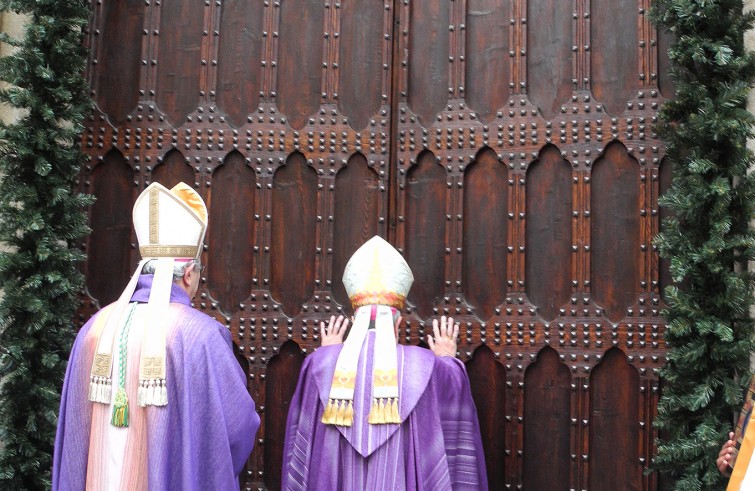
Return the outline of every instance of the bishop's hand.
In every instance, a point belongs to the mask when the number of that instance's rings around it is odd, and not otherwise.
[[[324,322],[320,322],[321,340],[321,346],[326,346],[340,344],[342,343],[347,328],[350,321],[342,315],[340,315],[336,318],[335,316],[331,316],[327,328]]]
[[[433,330],[434,336],[428,336],[428,343],[431,349],[436,356],[445,356],[456,357],[457,341],[459,329],[459,325],[454,323],[452,317],[448,317],[442,316],[439,323],[437,319],[433,319]]]

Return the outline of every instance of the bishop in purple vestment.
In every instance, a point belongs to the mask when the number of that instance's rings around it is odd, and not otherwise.
[[[200,196],[183,184],[169,191],[156,183],[143,192],[134,208],[134,221],[143,260],[118,301],[101,310],[79,331],[71,353],[63,389],[54,453],[53,490],[239,490],[238,477],[251,451],[260,420],[246,386],[246,376],[233,355],[230,334],[223,325],[189,306],[199,284],[201,268],[198,258],[208,215]]]
[[[305,360],[288,415],[282,481],[285,490],[486,490],[487,484],[484,456],[477,417],[464,365],[455,358],[458,327],[451,318],[434,321],[434,337],[428,337],[432,350],[396,344],[397,309],[401,308],[413,278],[403,258],[386,242],[376,236],[361,247],[345,267],[344,282],[356,312],[353,326],[345,343],[323,346]],[[346,323],[332,319],[329,328],[324,330],[324,340],[342,335]]]

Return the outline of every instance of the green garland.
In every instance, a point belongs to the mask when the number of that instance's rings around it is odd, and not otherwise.
[[[664,222],[656,240],[661,256],[668,259],[675,284],[666,288],[667,363],[661,374],[662,393],[656,423],[661,435],[654,467],[670,476],[676,490],[724,489],[725,478],[716,470],[716,457],[733,426],[733,415],[740,409],[749,376],[749,358],[753,345],[753,322],[749,314],[753,301],[753,275],[747,271],[747,261],[755,260],[755,236],[748,225],[755,213],[755,181],[748,171],[754,160],[745,143],[753,134],[754,117],[746,109],[747,96],[755,80],[755,57],[744,49],[744,33],[753,26],[754,14],[744,14],[742,0],[655,0],[652,15],[659,29],[668,29],[676,39],[669,50],[676,96],[664,105],[657,130],[668,144],[667,165],[673,165],[672,185],[659,202],[674,214]]]
[[[9,85],[0,92],[0,102],[21,112],[17,122],[0,125],[0,239],[5,249],[0,255],[0,365],[4,372],[0,376],[0,489],[42,489],[50,487],[53,448],[62,382],[74,332],[72,322],[82,278],[76,267],[84,256],[75,246],[88,232],[85,210],[91,199],[75,192],[77,178],[85,160],[76,139],[82,132],[82,121],[92,106],[84,74],[87,55],[82,36],[90,14],[89,2],[85,0],[1,0],[0,11],[22,13],[28,18],[23,39],[0,38],[17,49],[14,53],[0,59],[0,79]]]

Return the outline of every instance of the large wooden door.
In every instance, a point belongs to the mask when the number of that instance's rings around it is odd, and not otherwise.
[[[123,0],[95,2],[89,37],[92,54],[88,75],[97,107],[81,138],[89,162],[81,172],[81,188],[98,196],[90,214],[93,234],[84,247],[89,254],[81,315],[117,297],[138,259],[129,216],[134,197],[151,182],[193,184],[210,206],[210,226],[204,259],[208,267],[194,305],[224,323],[233,335],[263,422],[241,488],[278,489],[287,408],[303,358],[318,346],[318,322],[335,313],[352,313],[340,276],[351,253],[374,233],[386,237],[404,253],[416,277],[400,333],[401,343],[422,344],[432,318],[445,313],[461,321],[460,356],[466,363],[481,423],[491,489],[560,490],[656,490],[657,476],[644,474],[653,451],[659,368],[664,356],[661,288],[667,280],[651,239],[659,227],[658,196],[670,173],[662,164],[664,147],[651,130],[660,105],[672,92],[665,75],[664,41],[646,18],[650,0],[206,0]]]

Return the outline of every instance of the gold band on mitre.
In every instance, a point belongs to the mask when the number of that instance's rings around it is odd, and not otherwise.
[[[142,258],[194,258],[198,257],[199,251],[199,246],[149,246],[140,246],[139,250]]]
[[[396,292],[384,290],[385,291],[361,291],[351,296],[350,301],[352,306],[355,310],[361,307],[371,305],[382,305],[398,309],[399,310],[403,309],[406,301],[406,296]]]

